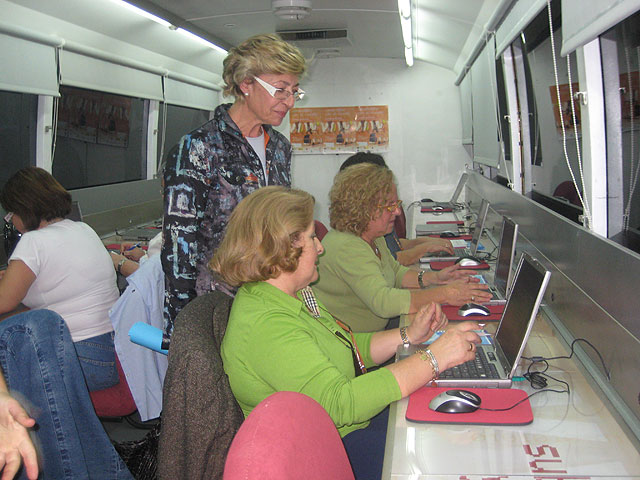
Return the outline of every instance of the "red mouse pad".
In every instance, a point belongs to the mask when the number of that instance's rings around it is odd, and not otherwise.
[[[490,315],[470,315],[465,317],[458,314],[459,307],[450,305],[442,305],[442,310],[449,320],[468,320],[482,323],[488,321],[500,321],[505,305],[485,305],[490,311]]]
[[[519,389],[467,388],[463,389],[436,387],[423,387],[409,396],[408,406],[405,417],[409,421],[423,423],[466,424],[491,425],[527,425],[533,421],[533,415],[527,392]],[[493,409],[507,408],[521,402],[509,410],[501,411],[489,411],[479,409],[470,413],[442,413],[429,409],[429,403],[433,398],[448,390],[466,390],[474,393],[481,398],[480,408]]]
[[[430,266],[431,270],[438,271],[453,265],[455,264],[455,261],[437,261],[433,262],[430,262]],[[490,269],[489,263],[482,263],[478,265],[468,266],[461,266],[461,269],[478,270],[486,270]]]

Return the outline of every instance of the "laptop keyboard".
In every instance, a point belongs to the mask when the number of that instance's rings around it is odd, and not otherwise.
[[[476,350],[476,358],[440,373],[439,378],[446,379],[452,379],[483,378],[492,379],[499,378],[498,372],[495,366],[488,361],[487,355],[483,349]],[[489,355],[493,356],[494,352],[489,352]]]

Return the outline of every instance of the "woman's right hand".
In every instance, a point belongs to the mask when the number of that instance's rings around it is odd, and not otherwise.
[[[476,344],[481,343],[481,338],[472,330],[481,330],[480,326],[474,322],[464,322],[459,324],[449,327],[429,348],[436,358],[440,372],[475,358]]]
[[[488,291],[489,287],[485,284],[470,282],[467,279],[450,283],[445,286],[441,287],[446,289],[445,299],[446,303],[456,306],[459,306],[468,303],[482,303],[487,302],[492,299],[492,294]]]

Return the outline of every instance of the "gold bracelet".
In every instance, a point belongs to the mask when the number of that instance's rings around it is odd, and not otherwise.
[[[439,366],[437,361],[434,355],[430,349],[420,349],[415,353],[418,353],[423,361],[430,363],[433,372],[433,376],[432,380],[438,379],[439,373]]]

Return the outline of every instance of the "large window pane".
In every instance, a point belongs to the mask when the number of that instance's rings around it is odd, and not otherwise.
[[[143,179],[146,171],[146,127],[144,119],[145,101],[137,98],[69,87],[61,87],[61,95],[58,108],[58,121],[52,172],[67,190]]]
[[[184,135],[199,127],[209,120],[210,111],[171,105],[161,104],[159,118],[159,132],[163,132],[164,123],[166,122],[166,127],[164,130],[164,143],[162,134],[158,135],[158,157],[162,163],[170,150],[180,139]]]
[[[23,167],[35,164],[35,157],[37,109],[38,95],[0,91],[0,166],[0,188],[4,185],[10,176]]]

